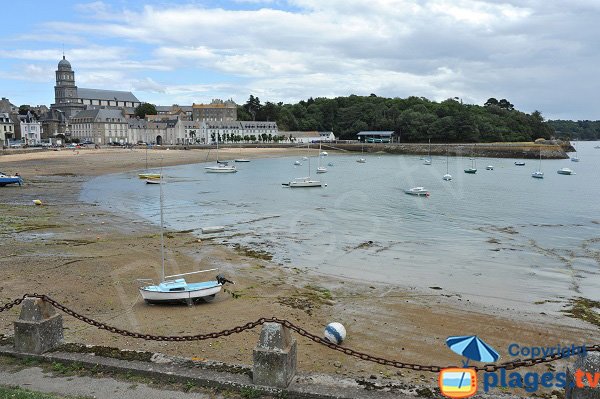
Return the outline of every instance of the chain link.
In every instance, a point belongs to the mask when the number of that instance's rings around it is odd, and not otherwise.
[[[186,342],[220,338],[252,329],[265,323],[277,323],[294,331],[300,335],[329,348],[359,359],[391,367],[409,369],[417,371],[439,372],[444,368],[457,366],[450,366],[422,365],[397,361],[374,356],[335,344],[300,327],[287,320],[276,318],[261,318],[253,322],[216,332],[195,335],[173,336],[166,336],[137,333],[111,326],[80,314],[46,295],[34,293],[35,294],[26,294],[19,298],[0,307],[0,313],[22,303],[25,298],[38,298],[50,304],[57,309],[83,322],[114,334],[140,339],[155,341],[178,342]],[[538,364],[552,362],[575,354],[580,352],[564,354],[562,352],[542,357],[522,360],[518,359],[514,361],[498,364],[488,364],[481,366],[470,366],[476,371],[495,372],[501,369],[510,370],[523,367],[530,367]],[[600,352],[600,344],[585,346],[585,352]]]

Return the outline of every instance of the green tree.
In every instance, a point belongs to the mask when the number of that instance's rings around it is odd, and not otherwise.
[[[139,119],[143,119],[148,115],[157,115],[157,111],[155,105],[148,103],[142,103],[135,108],[135,116],[141,118]]]

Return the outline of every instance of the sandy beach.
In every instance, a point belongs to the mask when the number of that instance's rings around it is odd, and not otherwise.
[[[427,292],[391,285],[377,284],[313,275],[296,268],[261,259],[260,255],[199,238],[185,232],[168,232],[165,245],[171,268],[183,272],[215,267],[236,283],[218,296],[213,303],[194,306],[150,306],[143,303],[137,291],[136,278],[158,278],[160,271],[160,242],[156,227],[131,215],[113,213],[78,200],[82,183],[95,176],[145,168],[146,151],[109,148],[53,151],[0,156],[0,171],[11,174],[18,172],[26,183],[22,186],[0,187],[0,302],[4,303],[26,293],[46,294],[85,315],[121,328],[152,334],[177,335],[207,333],[233,327],[264,317],[284,318],[319,335],[327,323],[337,321],[345,325],[349,333],[345,346],[374,355],[411,363],[446,365],[458,365],[461,359],[445,347],[445,338],[451,335],[477,334],[504,353],[511,342],[534,346],[600,342],[600,332],[595,325],[565,316],[540,314],[532,303],[529,309],[487,308],[434,288]],[[215,340],[190,343],[166,343],[135,340],[98,330],[64,315],[66,341],[139,350],[147,350],[234,363],[250,364],[259,329]],[[357,377],[375,375],[436,385],[437,374],[392,369],[348,357],[297,336],[298,342],[299,370],[303,372],[325,372]],[[205,162],[215,156],[206,150],[150,150],[148,154],[149,167]],[[236,149],[220,149],[222,159],[291,156],[298,151],[291,149]],[[19,313],[17,308],[0,314],[0,333],[12,335],[12,323]],[[33,206],[33,199],[41,200],[44,206]]]

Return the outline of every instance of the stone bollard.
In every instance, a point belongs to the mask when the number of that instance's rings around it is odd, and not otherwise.
[[[283,388],[287,387],[296,373],[297,347],[296,341],[291,335],[290,329],[284,327],[278,323],[265,323],[262,328],[258,344],[253,352],[253,382],[258,385],[262,385]]]
[[[600,352],[587,352],[585,356],[579,356],[572,366],[567,367],[566,388],[565,399],[600,399],[600,384],[592,388],[590,385],[590,379],[594,380],[600,373]],[[579,388],[577,384],[578,380],[585,386]]]
[[[21,313],[18,320],[14,322],[14,346],[17,351],[37,354],[45,352],[60,344],[63,338],[63,327],[61,314],[57,314],[52,305],[38,298],[26,298],[22,303]]]

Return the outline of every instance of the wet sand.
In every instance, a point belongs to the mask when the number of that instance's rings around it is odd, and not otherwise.
[[[535,346],[600,342],[598,327],[579,320],[541,314],[532,303],[529,309],[486,308],[440,290],[419,291],[393,285],[369,284],[327,276],[312,275],[294,267],[274,263],[254,254],[198,238],[186,232],[168,232],[165,241],[167,266],[176,273],[216,267],[236,284],[217,296],[213,303],[194,306],[152,306],[144,304],[137,291],[136,278],[157,278],[160,274],[160,240],[156,227],[131,215],[116,214],[78,200],[81,184],[93,176],[145,168],[145,150],[96,149],[0,156],[0,170],[7,173],[20,172],[26,185],[0,187],[0,304],[27,293],[44,293],[85,315],[121,328],[150,334],[177,335],[206,333],[231,328],[262,317],[284,318],[318,335],[331,320],[341,322],[349,332],[345,346],[377,356],[412,363],[446,365],[459,365],[461,359],[445,347],[445,338],[451,335],[478,335],[505,355],[507,346],[512,342]],[[259,329],[214,340],[186,343],[166,343],[135,340],[95,329],[65,315],[65,339],[69,341],[139,350],[146,350],[233,363],[250,364]],[[299,371],[336,373],[355,377],[384,376],[436,386],[437,374],[398,370],[354,359],[297,336]],[[149,167],[205,162],[207,150],[150,150]],[[220,151],[220,158],[292,156],[298,151],[285,149],[225,149]],[[18,308],[0,314],[0,333],[11,335]],[[40,199],[45,205],[33,206],[33,199]],[[512,360],[503,355],[502,361]],[[144,184],[136,180],[131,184]]]

